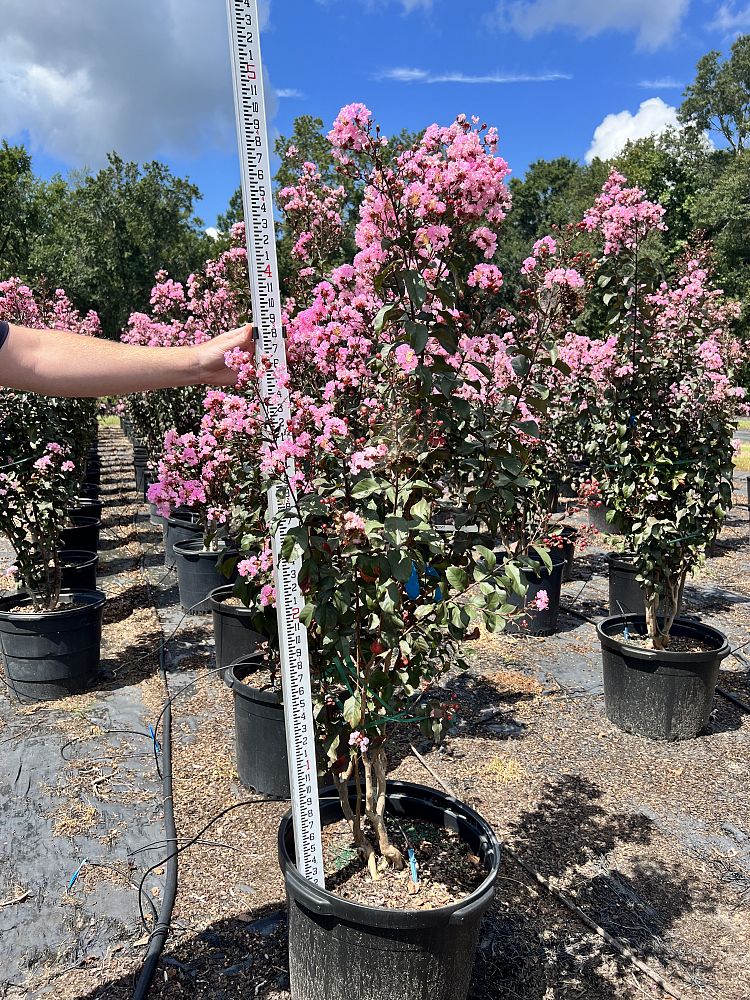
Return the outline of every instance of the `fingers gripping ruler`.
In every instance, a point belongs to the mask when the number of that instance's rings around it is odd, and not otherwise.
[[[278,386],[277,372],[286,367],[273,213],[268,135],[265,111],[257,0],[227,0],[227,5],[250,280],[254,324],[258,333],[258,357],[267,356],[272,362],[260,385],[278,441],[287,436],[290,417],[289,390]],[[289,511],[289,516],[282,518],[272,540],[287,739],[297,868],[307,879],[323,887],[324,878],[315,750],[315,739],[306,630],[299,620],[302,604],[298,578],[301,561],[291,562],[281,559],[281,548],[288,531],[296,522],[289,509],[291,501],[288,491],[276,487],[268,492],[269,515],[275,525],[279,512]],[[290,460],[286,470],[290,476],[295,468]]]

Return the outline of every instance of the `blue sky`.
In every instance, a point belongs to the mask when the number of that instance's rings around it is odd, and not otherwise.
[[[577,159],[615,152],[628,136],[646,134],[670,123],[699,57],[711,47],[727,51],[736,33],[750,29],[750,3],[740,0],[503,0],[403,0],[262,0],[266,22],[263,38],[264,59],[274,94],[269,107],[273,133],[289,134],[296,114],[314,114],[329,124],[342,104],[363,100],[387,133],[451,120],[459,112],[477,115],[500,130],[500,150],[519,177],[534,159],[566,155]],[[205,195],[199,210],[208,226],[224,208],[239,179],[233,124],[224,0],[100,0],[93,4],[69,0],[0,0],[3,59],[0,63],[0,136],[25,141],[32,149],[36,170],[43,175],[100,165],[110,147],[134,159],[160,158],[196,182]]]

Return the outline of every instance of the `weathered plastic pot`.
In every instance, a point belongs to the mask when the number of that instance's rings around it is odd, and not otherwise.
[[[236,571],[229,579],[220,569],[221,562],[229,555],[226,549],[216,550],[204,550],[202,534],[198,538],[176,543],[173,547],[176,563],[180,604],[185,611],[192,614],[205,614],[210,612],[210,594],[219,586],[236,577]]]
[[[284,798],[290,798],[288,760],[284,712],[280,692],[262,690],[253,686],[253,674],[264,666],[265,656],[256,653],[245,657],[227,668],[225,678],[234,695],[235,721],[235,746],[238,777],[243,785],[262,794]]]
[[[85,516],[74,516],[69,518],[73,525],[62,530],[60,536],[60,549],[76,549],[97,552],[99,545],[99,534],[101,526],[101,522],[98,518]]]
[[[548,570],[543,564],[537,572],[530,569],[522,569],[521,573],[527,583],[527,590],[524,596],[513,593],[507,594],[507,602],[520,610],[526,609],[524,613],[507,622],[506,627],[507,634],[524,634],[538,636],[549,636],[554,634],[557,627],[563,574],[567,561],[565,554],[559,549],[551,549],[549,554],[552,562],[552,569]],[[547,593],[547,606],[542,609],[531,607],[542,590]]]
[[[91,497],[81,496],[74,499],[67,510],[67,514],[71,517],[90,517],[101,520],[103,507],[103,503],[100,499]]]
[[[11,693],[20,703],[47,701],[82,693],[92,685],[98,675],[100,658],[102,614],[106,596],[98,591],[64,591],[61,595],[61,604],[77,603],[66,610],[21,614],[11,610],[14,606],[31,604],[31,599],[23,594],[0,599],[0,644],[4,658],[6,682]]]
[[[588,522],[590,527],[604,534],[617,535],[622,534],[622,528],[616,516],[612,524],[606,520],[607,510],[604,504],[601,504],[597,507],[589,507],[587,512],[588,516]]]
[[[88,497],[96,499],[100,497],[100,484],[87,481],[81,485],[79,492],[80,496],[84,498]]]
[[[638,573],[634,553],[609,553],[607,557],[608,565],[609,608],[611,615],[625,615],[630,614],[645,615],[645,592],[642,586],[636,579]],[[660,602],[659,611],[663,608]]]
[[[136,491],[141,494],[145,494],[146,484],[146,471],[149,459],[147,447],[142,446],[133,446],[133,461]]]
[[[62,588],[66,590],[97,590],[97,569],[100,556],[95,552],[80,550],[60,550],[58,554],[61,565],[61,574]]]
[[[572,581],[573,566],[575,555],[575,547],[578,534],[578,529],[572,526],[564,526],[560,534],[560,545],[558,550],[565,559],[565,564],[563,568],[562,581],[563,583]]]
[[[234,595],[234,585],[225,585],[214,590],[209,597],[209,603],[213,618],[216,667],[226,667],[243,657],[253,653],[260,647],[264,640],[263,636],[253,629],[251,619],[254,612],[251,608],[229,605],[225,602]]]
[[[500,844],[488,823],[477,813],[453,797],[424,786],[395,780],[388,782],[388,809],[404,823],[410,820],[431,821],[457,832],[480,859],[486,877],[475,891],[457,902],[430,910],[404,910],[364,906],[339,897],[300,876],[294,862],[294,839],[291,812],[283,816],[279,832],[279,860],[285,878],[289,918],[289,967],[292,997],[299,1000],[466,1000],[483,916],[492,903],[500,861]],[[332,787],[321,792],[321,818],[323,825],[340,820],[343,815],[336,791]]]
[[[163,519],[163,523],[165,558],[165,567],[170,569],[176,566],[176,558],[174,554],[174,544],[180,542],[201,538],[203,533],[197,514],[186,509],[177,508],[173,513],[171,517]]]
[[[634,634],[646,634],[645,616],[617,615],[604,620],[596,626],[602,649],[605,708],[608,719],[621,730],[656,740],[681,740],[696,737],[708,724],[721,662],[730,652],[725,635],[715,629],[699,623],[677,618],[671,629],[671,635],[693,638],[710,645],[711,649],[696,652],[657,650],[627,643],[621,639],[625,625]]]

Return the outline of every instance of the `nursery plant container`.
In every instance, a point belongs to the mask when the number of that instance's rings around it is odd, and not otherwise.
[[[225,667],[256,651],[264,641],[264,637],[252,628],[251,618],[254,610],[241,606],[227,605],[227,600],[233,596],[234,588],[231,584],[216,588],[209,596],[209,602],[213,617],[216,667]]]
[[[607,557],[608,564],[609,608],[611,615],[624,615],[628,614],[645,615],[645,591],[636,578],[638,571],[633,553],[609,553]]]
[[[31,605],[31,599],[23,593],[0,599],[0,638],[8,687],[18,701],[23,703],[52,700],[80,693],[88,689],[97,677],[100,661],[101,627],[105,595],[98,591],[64,591],[61,595],[61,604],[76,604],[67,609],[53,612],[19,613],[12,609],[20,604]]]
[[[68,590],[97,590],[97,569],[100,556],[95,552],[80,550],[61,550],[58,554],[61,565],[62,588]]]
[[[216,550],[204,550],[202,534],[198,538],[175,543],[173,547],[176,563],[180,601],[182,608],[192,614],[203,614],[211,612],[210,595],[219,585],[228,583],[228,578],[220,569],[221,562],[229,555],[226,549]]]
[[[589,526],[602,533],[613,535],[622,534],[622,529],[616,517],[612,524],[606,520],[607,510],[603,504],[597,507],[589,507],[587,513]]]
[[[572,578],[576,542],[578,534],[578,529],[571,526],[566,526],[562,528],[561,535],[562,543],[559,550],[565,559],[565,564],[563,569],[562,582],[570,582]]]
[[[500,861],[500,845],[490,826],[479,814],[451,796],[420,785],[395,780],[388,782],[388,809],[402,821],[427,820],[457,832],[479,858],[486,876],[476,890],[457,902],[430,910],[404,910],[365,906],[343,899],[303,878],[294,864],[294,839],[291,812],[283,817],[279,831],[279,860],[285,879],[288,905],[289,965],[292,997],[301,1000],[466,1000],[483,916],[492,903]],[[328,788],[321,792],[321,820],[324,825],[343,818],[336,790]]]
[[[174,509],[172,516],[163,520],[164,543],[165,553],[165,567],[170,569],[176,566],[176,559],[174,553],[174,543],[201,538],[203,533],[197,513],[183,508]]]
[[[99,484],[101,479],[101,468],[99,460],[87,460],[85,471],[85,477],[86,481],[93,482]]]
[[[146,471],[148,463],[148,451],[146,447],[142,446],[134,446],[133,451],[133,460],[136,490],[141,494],[145,494],[146,482]]]
[[[634,634],[646,634],[646,624],[644,615],[619,615],[607,618],[596,626],[602,648],[605,708],[608,719],[619,728],[636,735],[658,740],[680,740],[695,737],[708,723],[721,662],[730,651],[726,637],[719,631],[704,624],[676,618],[671,630],[672,636],[693,638],[711,646],[705,651],[656,650],[623,642],[622,635],[625,626]]]
[[[525,634],[537,636],[549,636],[555,633],[559,613],[562,579],[567,560],[566,555],[559,549],[551,549],[549,553],[553,568],[549,570],[543,564],[537,572],[527,569],[521,571],[527,585],[527,590],[524,596],[511,593],[507,594],[507,602],[519,609],[525,608],[536,599],[540,591],[546,591],[549,605],[543,610],[531,609],[506,624],[506,633],[511,634]]]
[[[253,675],[264,666],[265,656],[256,653],[244,657],[227,668],[226,680],[234,695],[235,719],[235,747],[238,776],[244,786],[255,790],[259,793],[288,799],[290,795],[288,761],[284,712],[280,692],[264,690],[253,686]]]
[[[81,497],[85,498],[87,497],[95,499],[98,499],[100,495],[100,484],[86,481],[81,486],[79,492]]]
[[[101,526],[101,522],[98,518],[85,516],[73,516],[68,519],[72,522],[72,526],[62,529],[60,536],[60,549],[76,549],[97,552],[99,543],[99,533]]]
[[[100,520],[102,515],[103,504],[100,499],[92,497],[81,496],[74,499],[67,511],[68,515],[72,517],[79,516],[92,517]]]

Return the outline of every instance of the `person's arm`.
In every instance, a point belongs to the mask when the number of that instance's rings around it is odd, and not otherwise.
[[[91,397],[126,394],[156,389],[193,385],[233,385],[237,374],[225,366],[224,353],[235,348],[254,351],[252,327],[248,325],[221,335],[199,346],[164,348],[131,345],[54,330],[37,330],[11,325],[9,333],[0,350],[0,387],[36,392],[43,395]]]

